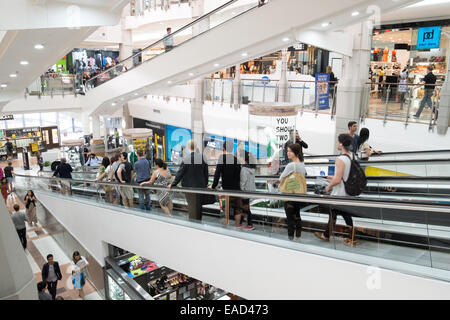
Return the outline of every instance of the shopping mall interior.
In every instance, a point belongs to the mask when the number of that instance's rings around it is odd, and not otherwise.
[[[0,206],[0,300],[148,300],[207,301],[352,299],[371,300],[450,299],[450,179],[450,0],[331,0],[309,1],[287,0],[0,0],[0,184],[4,201]]]

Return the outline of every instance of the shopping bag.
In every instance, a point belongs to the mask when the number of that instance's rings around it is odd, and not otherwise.
[[[14,211],[14,205],[17,204],[18,204],[17,197],[14,193],[10,193],[12,194],[9,194],[6,201],[6,205],[9,211],[12,212]]]

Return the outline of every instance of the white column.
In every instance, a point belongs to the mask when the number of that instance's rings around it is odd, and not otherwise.
[[[240,64],[237,64],[235,67],[236,71],[235,72],[235,76],[233,82],[233,100],[234,108],[238,108],[239,107],[241,103],[240,98],[241,100],[240,88],[241,90],[241,79],[240,68]]]
[[[119,45],[119,57],[120,61],[124,60],[129,57],[133,54],[132,37],[132,30],[130,29],[125,29],[126,23],[125,25],[126,18],[129,14],[130,10],[128,5],[123,11],[122,13],[121,24],[121,42]],[[127,61],[125,65],[129,70],[132,66],[132,61]]]
[[[289,53],[287,49],[283,49],[282,52],[281,74],[280,78],[278,96],[278,102],[285,102],[287,99],[288,86],[287,75],[287,61]]]
[[[98,115],[92,115],[92,127],[93,139],[100,139],[101,137],[100,123],[100,119]]]
[[[125,126],[124,128],[122,124],[122,129],[128,129],[133,128],[133,118],[130,113],[128,104],[124,104],[123,107],[123,111],[122,120],[126,121],[125,122]]]
[[[192,35],[193,37],[207,30],[209,30],[210,26],[210,21],[208,17],[200,22],[192,26]],[[205,14],[204,9],[204,0],[196,0],[192,2],[192,15],[193,19],[195,19]]]
[[[448,53],[447,64],[447,68],[446,79],[441,90],[440,102],[439,104],[437,124],[437,130],[438,134],[442,135],[446,135],[448,131],[450,124],[450,53]],[[449,33],[447,41],[450,42],[450,35]]]
[[[84,135],[88,135],[91,134],[91,126],[90,119],[88,114],[83,112],[81,115],[81,120],[82,124],[83,132]]]
[[[353,34],[353,57],[344,56],[343,61],[343,67],[342,78],[337,87],[336,123],[336,129],[334,143],[337,152],[337,138],[339,134],[348,133],[348,121],[359,121],[361,114],[361,105],[367,103],[362,100],[362,94],[365,86],[365,82],[368,81],[369,75],[371,44],[371,39],[372,27],[370,23],[364,22],[349,28],[345,31]]]

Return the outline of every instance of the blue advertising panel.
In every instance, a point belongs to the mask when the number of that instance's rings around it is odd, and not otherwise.
[[[173,161],[172,156],[175,155],[180,156],[181,152],[181,146],[187,146],[187,142],[192,139],[192,134],[191,130],[185,128],[175,127],[176,126],[166,125],[166,141],[167,139],[166,146],[167,144],[166,153],[166,159],[169,161]]]
[[[315,94],[316,100],[315,99],[316,104],[318,98],[318,106],[319,110],[326,109],[330,108],[329,107],[329,88],[330,74],[326,73],[322,73],[324,74],[316,74],[315,90]]]
[[[440,47],[441,30],[442,26],[437,26],[433,27],[429,27],[419,28],[418,31],[418,36],[416,49],[435,49]]]

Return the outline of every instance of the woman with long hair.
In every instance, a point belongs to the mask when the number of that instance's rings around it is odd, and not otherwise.
[[[357,144],[357,149],[358,155],[360,159],[368,159],[371,155],[375,154],[379,154],[383,152],[374,149],[370,146],[368,140],[370,136],[370,134],[369,129],[365,128],[362,128],[360,132],[359,137]]]
[[[78,290],[80,298],[84,300],[85,295],[83,289],[84,286],[86,282],[86,268],[89,264],[86,259],[85,257],[81,256],[79,252],[77,251],[76,250],[73,254],[73,260],[74,268],[72,272],[72,282],[75,290]]]
[[[33,226],[33,222],[35,227],[37,227],[36,203],[37,200],[32,190],[29,190],[24,198],[26,210],[26,214],[28,219],[29,226]]]
[[[139,185],[141,186],[150,185],[154,184],[158,186],[168,187],[170,185],[172,176],[170,172],[167,167],[167,164],[159,158],[155,160],[155,169],[149,181],[143,182]],[[158,198],[161,208],[165,214],[172,216],[173,205],[170,192],[165,190],[160,190],[162,191],[157,191]]]

